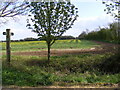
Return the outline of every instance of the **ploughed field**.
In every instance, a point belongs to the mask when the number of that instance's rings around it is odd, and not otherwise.
[[[51,50],[51,56],[59,56],[67,54],[74,54],[89,53],[93,53],[93,54],[95,53],[98,54],[96,53],[100,54],[98,53],[111,52],[113,50],[114,50],[115,47],[117,47],[117,45],[113,44],[99,42],[83,40],[58,40],[52,45]],[[47,56],[47,46],[45,41],[24,41],[22,42],[11,42],[11,49],[12,55],[30,55],[43,56]],[[6,47],[6,43],[4,43],[6,42],[2,43],[2,49],[4,55],[5,53]]]
[[[49,65],[47,62],[47,49],[45,41],[35,41],[15,42],[11,42],[11,50],[12,54],[11,61],[11,67],[7,67],[6,62],[5,47],[5,43],[2,43],[2,53],[3,51],[2,59],[3,61],[2,82],[4,86],[14,86],[30,86],[34,87],[45,86],[83,86],[112,87],[118,87],[120,82],[120,77],[119,60],[118,60],[120,57],[119,56],[115,56],[115,52],[116,52],[119,45],[107,43],[93,41],[81,40],[57,40],[53,45],[51,48],[51,59]]]

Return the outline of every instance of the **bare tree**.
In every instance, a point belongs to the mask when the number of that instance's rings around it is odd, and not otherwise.
[[[29,5],[27,2],[18,2],[18,0],[14,1],[16,2],[0,2],[0,15],[1,23],[5,23],[8,19],[5,19],[9,17],[12,18],[18,15],[21,15],[22,13],[22,15],[27,13],[26,12],[29,8],[28,9]]]

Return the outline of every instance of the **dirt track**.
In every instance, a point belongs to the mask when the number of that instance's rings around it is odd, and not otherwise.
[[[63,50],[51,50],[51,55],[54,56],[59,56],[67,54],[74,54],[87,53],[102,53],[106,51],[104,50],[85,50],[87,49],[83,50],[75,49],[77,50],[73,49],[69,50],[71,49],[68,49],[64,50],[66,49]],[[31,55],[42,56],[46,56],[47,55],[47,51],[33,51],[29,52],[14,52],[13,55]]]
[[[72,55],[76,54],[89,53],[95,54],[99,54],[107,52],[113,52],[119,45],[120,47],[120,45],[108,43],[99,42],[95,41],[97,43],[101,45],[101,47],[97,47],[89,49],[61,49],[51,50],[51,56],[60,56],[68,54],[74,54]],[[33,55],[38,56],[47,56],[47,50],[43,51],[32,51],[26,52],[28,51],[24,52],[14,52],[11,54],[16,55],[28,55],[35,56]]]

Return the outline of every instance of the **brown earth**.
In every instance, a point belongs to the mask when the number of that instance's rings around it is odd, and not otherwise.
[[[88,49],[54,49],[56,50],[52,49],[51,50],[51,56],[60,56],[68,54],[76,54],[89,53],[96,54],[100,54],[108,52],[114,52],[116,49],[117,51],[117,49],[120,45],[116,44],[102,42],[94,41],[95,42],[101,45],[100,47],[96,47]],[[43,50],[45,51],[31,51],[27,52],[29,51],[22,52],[24,51],[20,52],[12,52],[13,55],[21,55],[36,56],[47,56],[47,50]]]

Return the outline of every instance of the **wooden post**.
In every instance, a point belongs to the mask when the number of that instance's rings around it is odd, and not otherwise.
[[[7,61],[8,65],[10,65],[10,58],[11,54],[10,47],[10,29],[6,29],[6,49]]]
[[[10,33],[10,29],[6,29],[6,32],[3,32],[3,35],[6,35],[6,53],[7,59],[6,60],[8,65],[10,65],[11,54],[11,50],[9,49],[11,49],[10,44],[10,36],[13,35],[14,35],[14,33]]]

